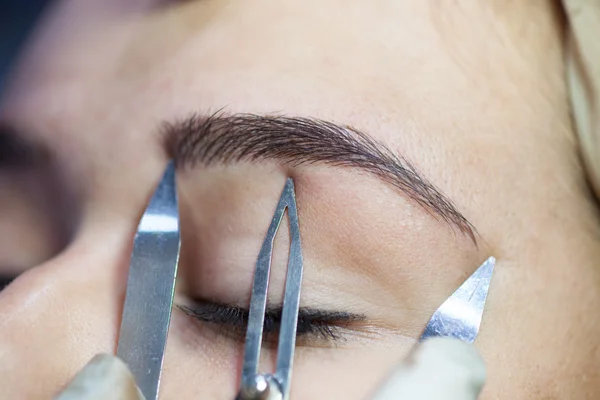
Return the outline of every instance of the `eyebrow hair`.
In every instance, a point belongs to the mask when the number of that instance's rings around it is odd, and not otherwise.
[[[217,163],[228,164],[243,161],[275,160],[294,166],[318,163],[338,167],[355,168],[369,173],[398,189],[410,199],[431,215],[444,221],[466,235],[476,244],[476,229],[457,209],[449,199],[424,177],[414,167],[405,157],[395,154],[385,144],[378,142],[365,133],[350,126],[343,126],[319,119],[276,115],[230,114],[220,111],[206,116],[196,114],[186,119],[163,125],[164,145],[178,168],[187,168],[199,165],[209,166]]]

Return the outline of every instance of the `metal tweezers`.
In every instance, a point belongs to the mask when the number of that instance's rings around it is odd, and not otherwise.
[[[238,400],[288,400],[289,398],[303,268],[298,216],[293,180],[289,178],[286,182],[257,259],[252,289],[240,388]],[[140,221],[134,241],[117,351],[117,355],[126,362],[132,372],[141,391],[147,400],[158,400],[158,391],[172,308],[180,245],[179,221],[174,164],[170,162]],[[472,343],[478,332],[496,259],[490,257],[447,299],[433,315],[422,336],[421,341],[433,336],[451,336]],[[288,215],[291,240],[278,345],[276,368],[275,373],[261,374],[258,370],[274,239],[286,210]]]
[[[117,355],[128,365],[140,389],[146,400],[157,400],[158,391],[171,314],[180,248],[179,218],[174,163],[170,162],[167,166],[162,178],[141,219],[134,240],[133,250],[130,262],[126,293],[117,349]]]
[[[473,343],[478,334],[487,297],[496,260],[494,257],[490,257],[437,309],[434,313],[427,325],[420,339],[422,341],[428,338],[437,336],[452,337],[462,340],[469,343]]]
[[[292,366],[295,347],[296,331],[298,319],[301,283],[303,274],[303,264],[298,217],[293,179],[288,177],[257,259],[251,295],[248,323],[246,334],[244,359],[242,368],[241,385],[237,400],[287,400],[289,396]],[[273,242],[286,209],[288,215],[290,235],[290,246],[282,312],[278,342],[276,369],[275,374],[259,374],[258,369],[267,299],[268,284],[273,250]]]

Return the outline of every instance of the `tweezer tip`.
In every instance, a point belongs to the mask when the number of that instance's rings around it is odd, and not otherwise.
[[[466,342],[473,343],[478,334],[494,269],[496,259],[492,256],[485,260],[441,306],[437,309],[428,323],[419,341],[435,336],[446,336],[458,338]]]
[[[482,314],[483,313],[483,309],[486,300],[496,261],[495,257],[491,256],[483,262],[477,269],[461,286],[451,297],[457,296],[461,296],[461,292],[460,289],[464,287],[467,288],[471,287],[472,289],[469,301],[473,299],[477,300],[476,304]]]
[[[496,260],[494,256],[491,256],[483,262],[473,274],[474,275],[479,275],[491,278],[495,265]]]

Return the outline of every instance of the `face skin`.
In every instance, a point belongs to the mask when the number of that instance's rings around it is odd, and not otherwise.
[[[421,175],[434,184],[477,229],[477,245],[465,234],[421,207],[395,187],[357,169],[315,164],[295,166],[272,160],[182,167],[177,174],[183,234],[177,303],[201,299],[247,307],[255,260],[287,176],[295,178],[305,269],[301,306],[364,315],[341,332],[337,341],[316,337],[300,339],[294,366],[292,399],[367,398],[389,369],[407,354],[434,311],[489,254],[498,259],[477,346],[487,364],[489,377],[482,399],[597,398],[600,393],[600,359],[599,220],[581,168],[570,120],[563,71],[562,23],[556,8],[547,3],[465,1],[460,6],[428,1],[329,2],[255,1],[138,2],[124,9],[117,1],[61,1],[48,15],[15,70],[14,78],[0,105],[0,123],[50,150],[72,205],[60,221],[30,217],[41,213],[38,203],[13,200],[29,193],[20,189],[5,195],[2,201],[17,208],[3,209],[2,226],[35,219],[44,227],[20,223],[24,239],[5,251],[7,260],[23,260],[32,266],[0,294],[0,385],[7,398],[44,399],[56,394],[96,352],[115,352],[133,235],[142,212],[168,160],[160,124],[211,112],[269,114],[318,118],[358,128],[412,163]],[[242,358],[242,344],[219,328],[174,310],[160,392],[163,399],[231,399],[236,395]],[[285,220],[275,244],[269,302],[277,306],[282,296],[288,239]],[[54,232],[63,232],[72,226],[71,242],[57,256]],[[266,349],[263,367],[271,371],[276,352]],[[23,258],[35,246],[40,256]]]

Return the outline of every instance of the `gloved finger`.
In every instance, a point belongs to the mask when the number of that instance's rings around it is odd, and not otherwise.
[[[600,37],[600,2],[596,0],[563,0],[565,13],[568,18],[570,31],[569,36],[570,41],[567,47],[566,62],[566,67],[573,118],[580,142],[583,159],[592,188],[595,190],[596,196],[600,198],[600,100],[600,46],[598,46],[598,37]]]
[[[114,356],[106,354],[101,354],[94,357],[73,379],[65,389],[55,400],[144,400],[143,396],[136,385],[133,377],[126,365],[118,358]]]
[[[432,338],[419,345],[401,365],[393,371],[381,388],[377,392],[373,400],[473,400],[477,398],[485,382],[485,364],[473,346],[459,340],[450,338]]]

